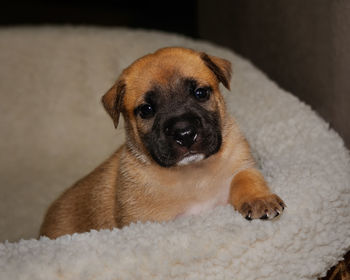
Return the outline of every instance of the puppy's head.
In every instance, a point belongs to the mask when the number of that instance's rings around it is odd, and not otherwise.
[[[219,151],[222,143],[222,122],[225,116],[225,108],[223,99],[219,91],[220,82],[228,89],[231,76],[231,63],[223,59],[188,49],[180,48],[165,48],[141,58],[125,69],[115,84],[102,98],[104,106],[117,126],[120,113],[124,115],[127,137],[127,146],[135,152],[140,153],[164,167],[187,164],[205,159]]]

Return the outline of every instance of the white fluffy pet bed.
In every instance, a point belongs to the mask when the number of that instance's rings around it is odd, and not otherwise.
[[[350,157],[339,136],[307,106],[283,90],[247,61],[228,50],[206,43],[168,34],[120,29],[70,28],[48,28],[12,28],[0,30],[0,152],[0,239],[5,242],[0,244],[0,279],[234,279],[316,279],[337,263],[350,248]],[[235,116],[250,142],[256,158],[272,189],[285,200],[288,207],[280,218],[274,221],[247,221],[230,206],[220,207],[210,212],[165,223],[134,224],[121,230],[94,232],[62,237],[56,240],[43,239],[17,240],[35,238],[46,208],[62,191],[91,170],[115,150],[123,140],[123,124],[115,131],[112,123],[100,104],[100,97],[112,84],[121,70],[138,57],[162,47],[175,45],[193,48],[226,58],[232,62],[234,71],[230,92],[224,91],[229,111]],[[17,241],[12,244],[3,240]]]

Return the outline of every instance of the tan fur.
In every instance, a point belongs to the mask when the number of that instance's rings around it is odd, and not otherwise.
[[[271,194],[262,175],[254,166],[249,147],[233,119],[227,115],[224,102],[219,90],[219,81],[228,86],[231,73],[229,61],[209,55],[203,58],[203,54],[191,50],[179,48],[166,48],[141,58],[125,69],[114,86],[105,94],[102,100],[107,111],[117,126],[121,110],[126,123],[126,143],[113,155],[91,173],[76,183],[54,202],[48,211],[39,234],[53,238],[76,232],[84,232],[94,229],[121,227],[137,221],[166,221],[180,216],[194,214],[203,210],[230,203],[247,218],[259,218],[266,214],[271,217],[283,211],[284,203],[278,196]],[[149,129],[149,123],[138,120],[133,113],[134,108],[142,101],[143,95],[154,84],[165,85],[177,75],[194,77],[201,83],[210,85],[213,89],[214,98],[206,104],[208,110],[219,112],[222,122],[221,127],[223,142],[219,151],[208,158],[194,164],[164,168],[153,162],[139,136],[140,132]],[[208,61],[216,65],[208,68]],[[216,66],[220,73],[216,73]]]

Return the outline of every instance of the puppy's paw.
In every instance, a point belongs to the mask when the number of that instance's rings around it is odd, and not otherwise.
[[[242,203],[238,210],[247,220],[258,219],[266,220],[273,219],[281,214],[286,206],[282,199],[278,196],[274,194],[271,194],[266,196],[255,198],[246,201]]]

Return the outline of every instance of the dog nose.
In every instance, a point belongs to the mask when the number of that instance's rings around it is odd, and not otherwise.
[[[192,146],[196,140],[197,136],[197,130],[195,126],[195,125],[188,121],[180,120],[182,121],[174,121],[170,120],[165,127],[165,135],[169,137],[179,145],[188,148]]]
[[[182,146],[189,148],[193,145],[197,137],[197,133],[195,128],[192,126],[187,126],[187,127],[176,129],[173,136],[176,143]]]

